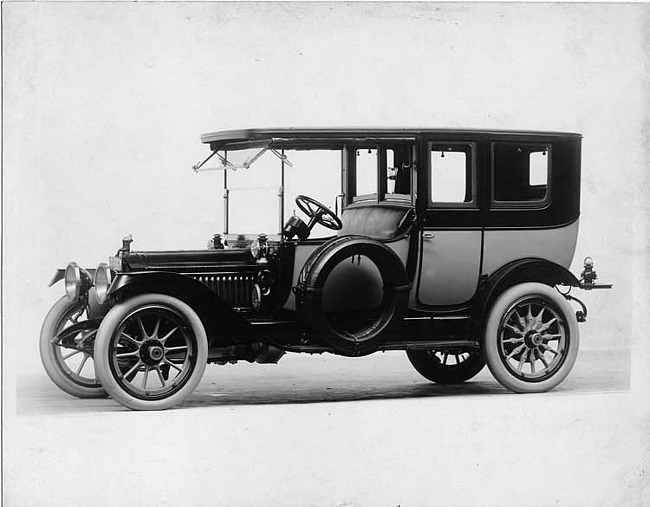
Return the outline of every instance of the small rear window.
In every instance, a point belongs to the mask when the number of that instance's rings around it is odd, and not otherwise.
[[[550,156],[550,149],[549,145],[509,143],[494,143],[492,152],[493,158],[493,202],[498,203],[523,203],[540,204],[546,202],[549,196]]]

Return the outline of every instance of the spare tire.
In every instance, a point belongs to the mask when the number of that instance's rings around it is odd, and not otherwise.
[[[312,336],[333,347],[336,353],[348,356],[360,356],[374,352],[385,337],[387,331],[401,321],[408,302],[410,281],[400,258],[389,248],[379,241],[361,236],[344,236],[332,240],[314,252],[306,262],[299,277],[296,292],[298,309]],[[363,314],[350,310],[346,323],[341,325],[327,308],[326,284],[335,269],[343,264],[343,261],[352,258],[352,266],[356,257],[359,266],[362,259],[368,258],[375,266],[370,268],[378,273],[377,287],[380,291],[375,309]],[[356,288],[364,289],[361,282]],[[349,325],[353,319],[355,324]]]

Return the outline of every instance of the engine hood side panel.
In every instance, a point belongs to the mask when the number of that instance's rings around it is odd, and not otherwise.
[[[109,290],[110,297],[122,299],[129,298],[141,293],[157,293],[169,295],[185,302],[194,309],[205,326],[210,346],[228,346],[234,344],[250,343],[254,341],[267,341],[263,335],[234,309],[216,294],[208,289],[204,284],[190,277],[181,274],[168,272],[135,272],[119,274],[114,281]]]

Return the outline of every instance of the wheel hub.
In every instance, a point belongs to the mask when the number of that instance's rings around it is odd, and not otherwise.
[[[140,357],[143,362],[148,365],[155,365],[160,363],[164,357],[164,349],[161,343],[157,340],[149,340],[144,343],[140,348]]]
[[[538,332],[532,330],[528,331],[524,337],[524,342],[527,348],[534,348],[539,346],[543,344],[543,336]]]

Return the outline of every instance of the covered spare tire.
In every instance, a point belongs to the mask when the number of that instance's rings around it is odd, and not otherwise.
[[[312,337],[330,346],[339,354],[350,356],[366,355],[374,351],[394,326],[401,321],[408,302],[410,282],[402,262],[395,252],[381,242],[362,236],[344,236],[332,240],[318,249],[309,257],[300,274],[296,291],[298,309]]]

